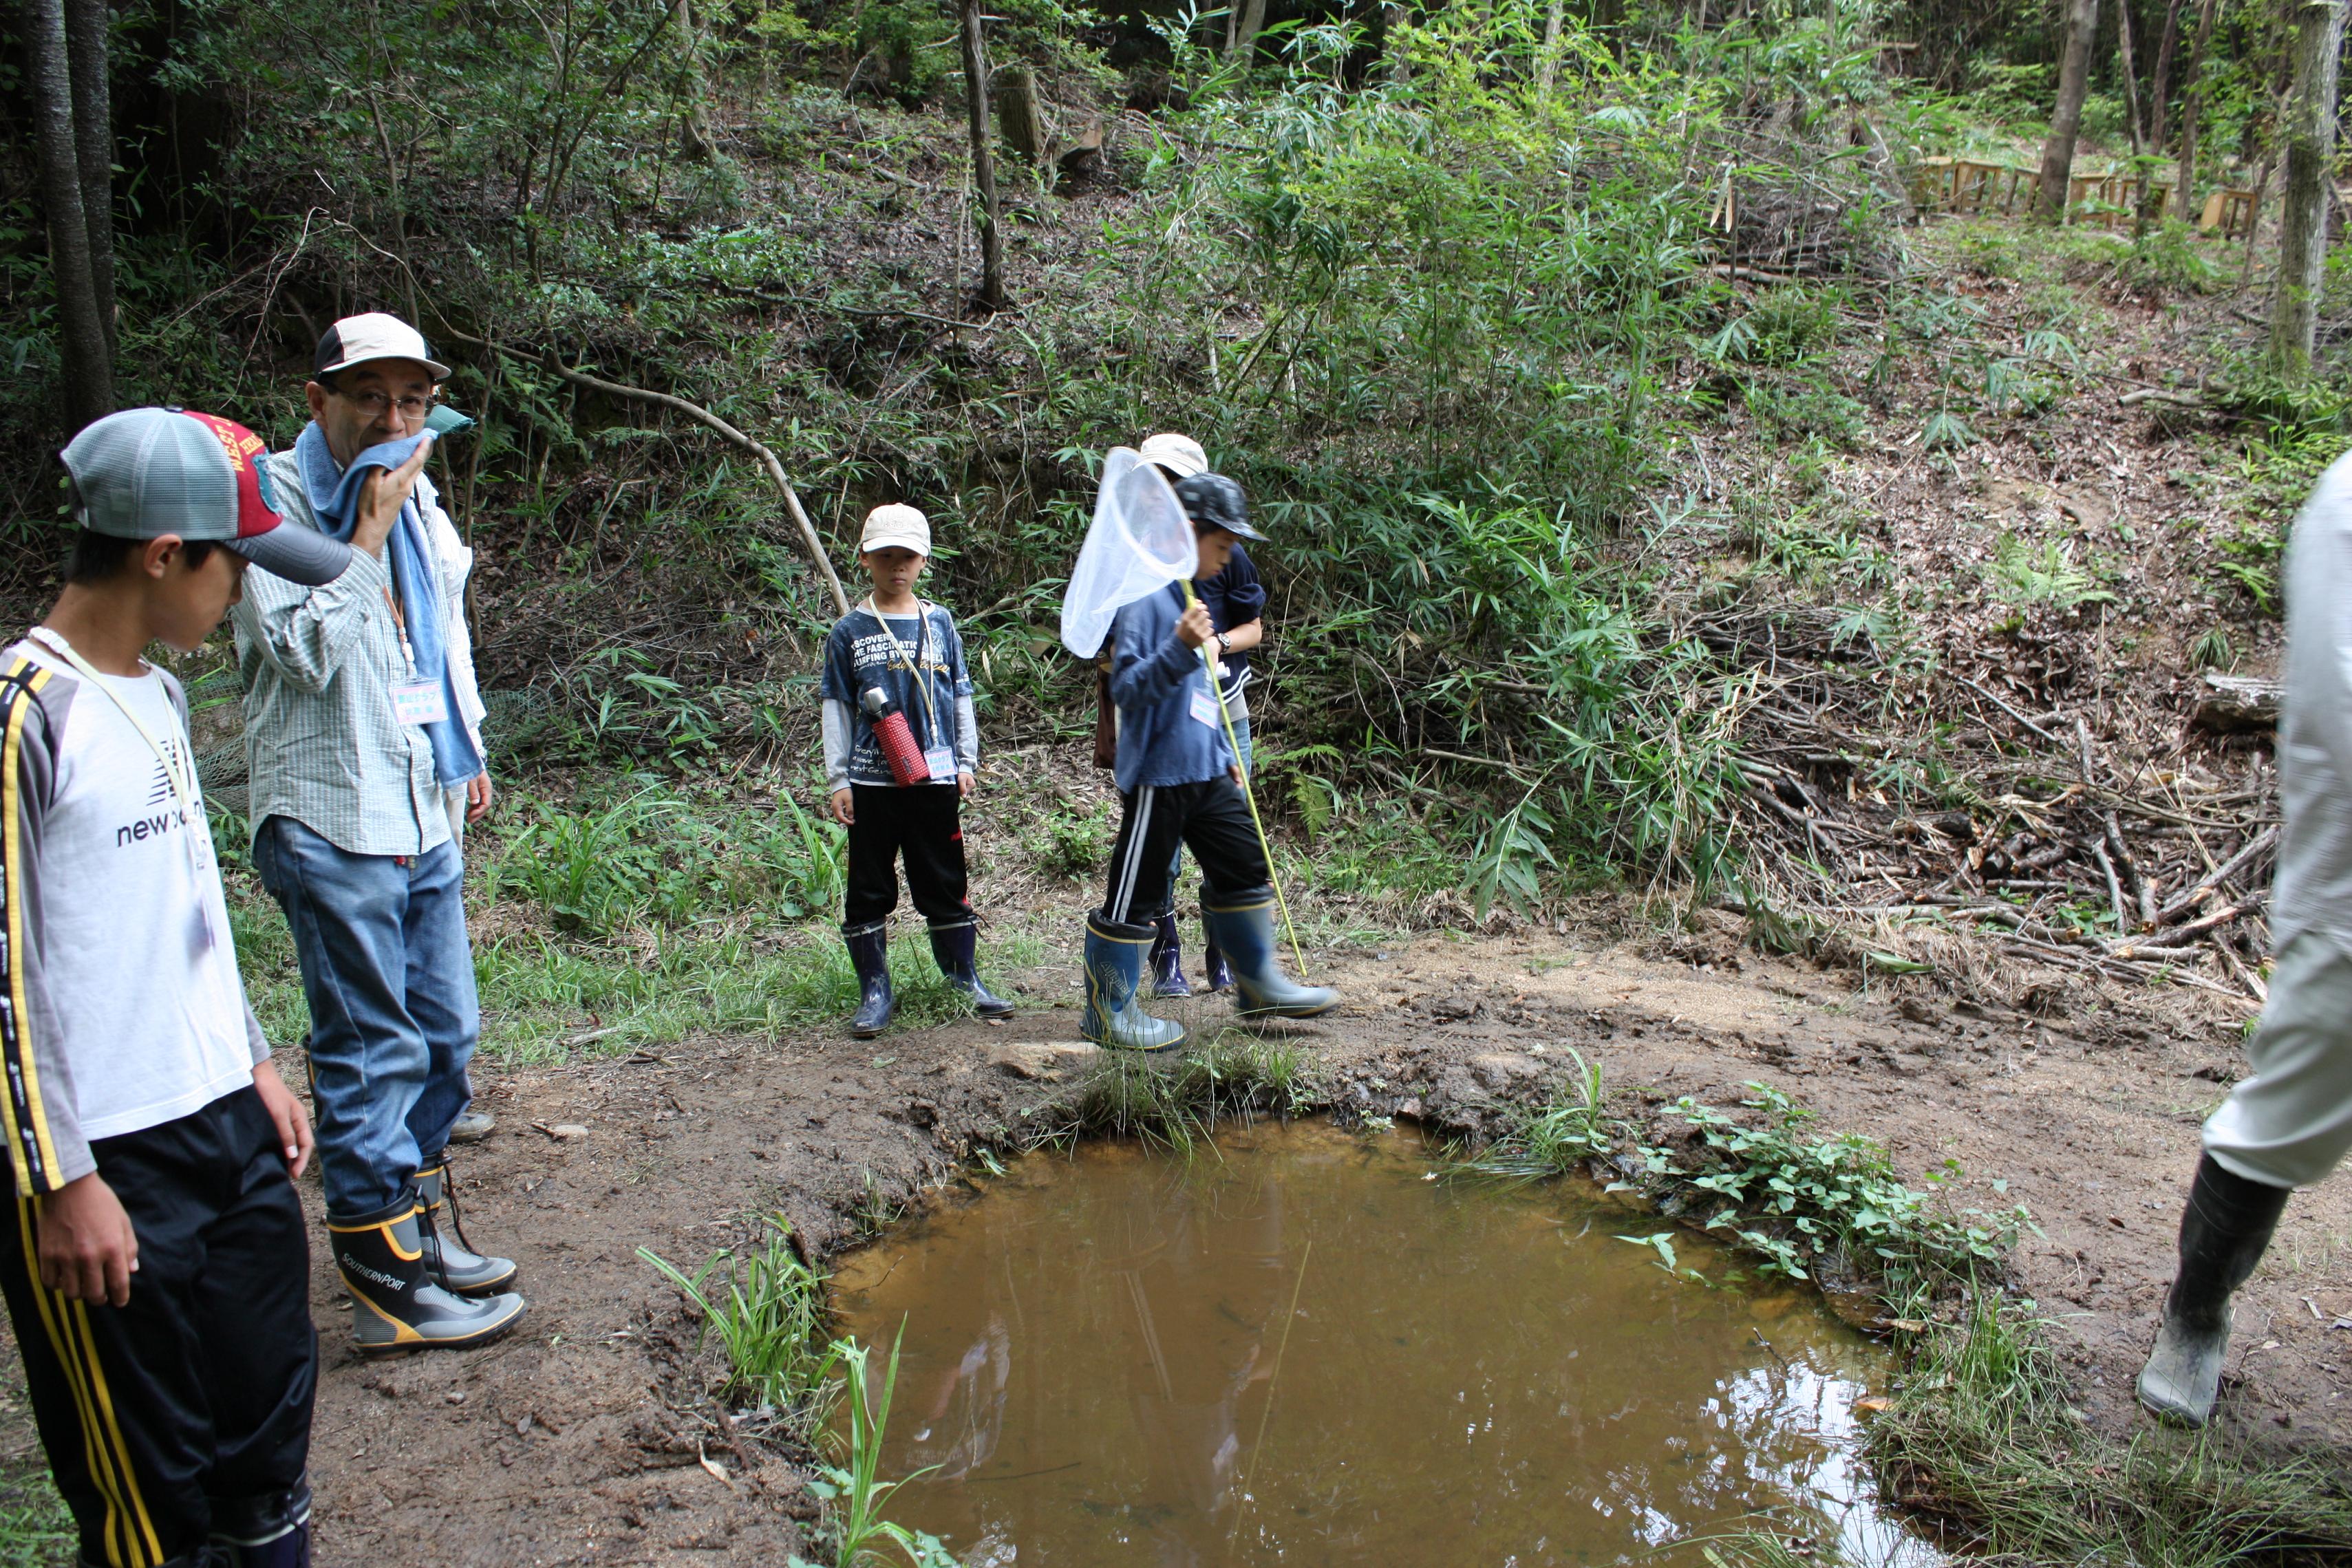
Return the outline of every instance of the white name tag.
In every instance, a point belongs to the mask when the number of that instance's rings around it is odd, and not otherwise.
[[[1214,729],[1220,727],[1220,715],[1215,696],[1205,691],[1195,691],[1191,697],[1190,712],[1192,718]]]
[[[957,781],[958,771],[954,756],[951,750],[946,747],[932,747],[925,753],[930,779],[934,783],[953,783]]]
[[[396,718],[401,724],[424,726],[446,722],[449,716],[444,690],[439,683],[419,681],[396,685],[390,690]]]

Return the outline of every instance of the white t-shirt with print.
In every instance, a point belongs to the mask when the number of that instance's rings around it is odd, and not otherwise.
[[[26,640],[11,649],[80,685],[62,729],[52,807],[44,818],[38,852],[45,893],[40,956],[73,1078],[81,1137],[91,1140],[138,1131],[188,1114],[252,1081],[256,1052],[210,833],[199,797],[192,818],[181,806],[162,761],[113,700],[38,641]],[[162,674],[151,669],[139,677],[100,676],[168,751],[185,779],[195,776],[186,727]]]

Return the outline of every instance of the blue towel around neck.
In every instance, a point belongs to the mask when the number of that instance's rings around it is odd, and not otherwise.
[[[459,716],[457,695],[449,670],[437,573],[433,570],[423,521],[412,496],[387,541],[388,556],[418,680],[439,683],[448,716],[442,722],[423,727],[433,747],[437,781],[445,788],[455,788],[483,773],[484,764]],[[336,465],[321,428],[314,421],[300,433],[295,450],[307,497],[325,533],[347,543],[352,536],[362,484],[370,469],[396,469],[414,455],[423,434],[380,444],[360,453],[347,469]]]

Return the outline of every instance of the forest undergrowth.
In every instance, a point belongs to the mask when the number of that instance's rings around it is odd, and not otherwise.
[[[1037,967],[1107,855],[1117,802],[1079,760],[1092,723],[1089,674],[1058,648],[1055,616],[1102,452],[1158,428],[1192,430],[1247,488],[1273,536],[1255,781],[1308,939],[1548,919],[1595,888],[1634,894],[1669,925],[1705,901],[1743,911],[1757,942],[2047,1011],[2119,988],[2184,987],[2239,1017],[2262,995],[2275,782],[2255,696],[2207,677],[2263,675],[2278,643],[2277,563],[2292,507],[2343,443],[2345,281],[2331,274],[2321,378],[2290,390],[2250,369],[2266,253],[2191,232],[1918,218],[1906,176],[1918,156],[2013,143],[2023,110],[1989,87],[1958,96],[1886,77],[1868,16],[1845,6],[1651,21],[1638,39],[1527,4],[1277,24],[1254,55],[1208,47],[1220,20],[1184,15],[1126,33],[1045,0],[999,5],[991,47],[1036,71],[1057,156],[1001,161],[1011,306],[978,307],[979,245],[950,54],[915,0],[830,13],[739,4],[686,31],[653,0],[574,0],[557,31],[495,5],[359,26],[299,0],[124,37],[151,86],[145,152],[200,162],[159,187],[121,244],[124,396],[218,410],[290,441],[310,343],[337,314],[380,306],[410,314],[459,362],[446,396],[482,423],[436,461],[478,560],[473,611],[502,805],[467,850],[488,1051],[509,1061],[645,1049],[693,1033],[805,1027],[845,1011],[855,988],[833,933],[843,834],[820,815],[814,657],[835,608],[760,467],[698,425],[563,371],[690,400],[775,449],[845,578],[859,516],[886,498],[923,506],[941,544],[926,591],[956,610],[975,667],[988,766],[975,815],[995,970]],[[26,196],[0,186],[12,375],[0,388],[6,607],[23,620],[52,588],[54,366]],[[222,643],[187,665],[249,982],[274,1039],[302,1028],[289,941],[246,869],[236,696]],[[953,999],[908,953],[899,994],[910,1023],[950,1017]]]

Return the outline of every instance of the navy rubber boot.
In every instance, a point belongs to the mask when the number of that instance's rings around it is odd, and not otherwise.
[[[1274,894],[1270,884],[1223,897],[1203,897],[1203,920],[1212,938],[1231,967],[1242,1014],[1305,1018],[1320,1015],[1337,1005],[1337,994],[1329,988],[1299,985],[1282,973],[1275,957]]]
[[[273,1497],[251,1500],[215,1500],[207,1560],[225,1568],[310,1568],[311,1494],[306,1479],[289,1491]]]
[[[880,1035],[890,1022],[895,1003],[887,960],[887,924],[886,919],[855,928],[845,928],[843,933],[860,986],[860,1001],[851,1022],[852,1037],[866,1040]]]
[[[1084,953],[1087,1001],[1080,1031],[1087,1039],[1107,1049],[1153,1051],[1173,1049],[1182,1044],[1188,1032],[1181,1024],[1155,1018],[1144,1011],[1139,1000],[1148,947],[1153,940],[1154,926],[1110,922],[1096,912],[1087,917]]]
[[[1149,954],[1149,967],[1155,994],[1162,998],[1181,998],[1192,994],[1182,968],[1180,936],[1176,917],[1172,912],[1159,916],[1153,926],[1155,934]]]
[[[1203,926],[1204,942],[1203,968],[1206,989],[1212,994],[1221,994],[1233,988],[1234,979],[1223,951],[1208,930],[1208,924],[1204,915]]]
[[[930,925],[929,936],[933,956],[942,976],[967,999],[978,1018],[999,1019],[1013,1015],[1015,1004],[992,993],[978,976],[976,966],[976,930],[971,920],[961,920],[946,925]]]

